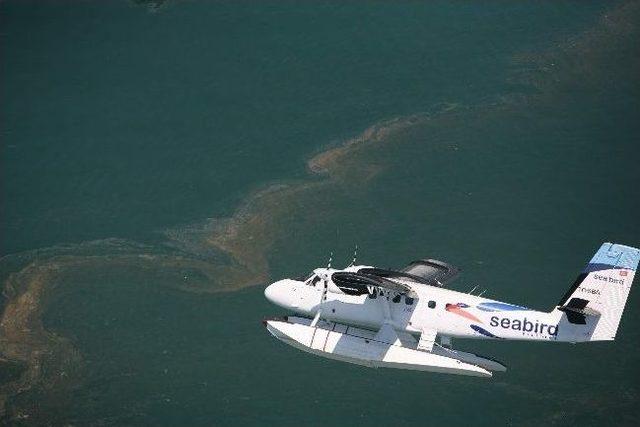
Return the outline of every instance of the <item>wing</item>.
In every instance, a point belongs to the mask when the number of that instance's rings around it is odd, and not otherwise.
[[[445,262],[432,259],[423,259],[412,262],[401,271],[408,275],[419,278],[424,282],[431,285],[443,286],[449,283],[455,279],[459,273],[459,269]]]
[[[362,270],[379,270],[366,268],[355,272],[337,272],[332,274],[331,279],[338,288],[345,293],[351,295],[361,295],[369,293],[374,288],[379,288],[416,297],[415,293],[409,284],[402,283],[390,280],[383,276],[379,275],[369,274]]]
[[[443,286],[454,280],[459,273],[459,269],[451,265],[441,261],[430,259],[423,259],[411,262],[407,267],[399,271],[369,267],[362,268],[358,270],[358,274],[381,279],[389,281],[396,279],[408,283],[412,282],[425,284],[435,286]],[[397,284],[395,280],[392,283]],[[409,288],[409,285],[404,285]]]

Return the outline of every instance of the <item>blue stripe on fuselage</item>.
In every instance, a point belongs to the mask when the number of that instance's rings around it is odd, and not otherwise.
[[[469,326],[475,331],[483,335],[493,338],[500,338],[490,332],[479,326],[473,324]]]
[[[528,308],[516,305],[498,302],[486,302],[478,304],[477,308],[482,311],[492,312],[499,311],[511,311],[530,310]]]

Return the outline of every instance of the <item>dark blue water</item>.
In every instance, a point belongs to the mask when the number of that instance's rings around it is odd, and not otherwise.
[[[640,327],[633,290],[615,342],[572,346],[517,343],[458,342],[454,345],[503,359],[510,370],[488,381],[399,371],[370,370],[311,357],[268,337],[259,320],[281,312],[261,295],[265,283],[325,264],[331,251],[337,265],[349,263],[356,243],[361,262],[397,268],[418,257],[442,258],[464,269],[455,290],[487,289],[486,296],[550,310],[603,240],[640,247],[637,140],[640,105],[637,2],[330,3],[264,2],[164,2],[157,8],[131,2],[4,2],[0,3],[0,242],[3,316],[0,321],[0,421],[10,424],[148,425],[221,424],[506,425],[635,425],[639,412],[637,341]]]

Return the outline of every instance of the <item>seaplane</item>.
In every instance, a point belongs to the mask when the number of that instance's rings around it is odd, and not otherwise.
[[[280,280],[269,285],[264,292],[267,300],[293,313],[282,317],[264,319],[263,324],[274,337],[300,350],[327,358],[374,368],[382,367],[491,378],[493,372],[506,372],[506,366],[495,359],[454,348],[451,341],[459,339],[515,340],[577,343],[614,340],[640,258],[640,249],[618,244],[604,243],[552,310],[546,312],[485,298],[481,295],[445,289],[458,276],[459,270],[445,262],[432,259],[420,259],[399,270],[384,269],[366,265],[356,265],[356,255],[348,268],[338,269],[331,268],[331,257],[327,267],[314,269],[307,277]]]

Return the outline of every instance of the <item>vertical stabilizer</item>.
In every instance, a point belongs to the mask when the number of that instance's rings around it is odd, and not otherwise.
[[[614,340],[619,324],[640,259],[640,250],[632,247],[610,243],[604,243],[591,260],[559,303],[558,308],[566,314],[569,323],[579,327],[588,323],[593,329],[589,341],[608,340]],[[586,316],[594,316],[596,322],[586,322]]]

